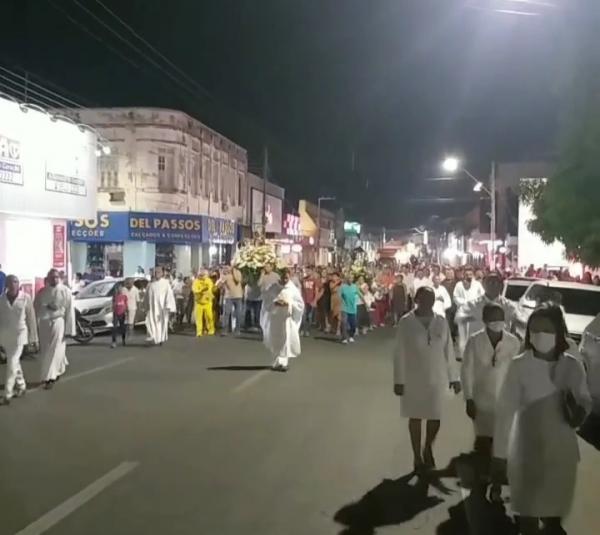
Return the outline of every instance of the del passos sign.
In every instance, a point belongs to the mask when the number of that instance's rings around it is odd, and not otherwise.
[[[234,243],[237,232],[237,224],[233,221],[206,216],[179,214],[136,212],[98,212],[97,217],[93,219],[84,219],[69,222],[68,233],[70,241],[116,243],[130,241],[145,241],[161,243],[185,244],[202,242],[229,243]]]

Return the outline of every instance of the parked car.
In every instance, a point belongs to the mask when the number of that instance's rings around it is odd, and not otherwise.
[[[585,361],[588,377],[589,386],[593,401],[593,413],[600,417],[600,314],[585,328],[580,345],[580,352]]]
[[[84,319],[90,323],[95,333],[111,330],[113,325],[112,300],[116,290],[123,282],[125,278],[110,278],[90,283],[78,292],[74,299],[74,305]],[[140,301],[137,308],[135,324],[143,323],[145,319],[145,311],[142,297],[148,282],[145,278],[134,278],[134,284],[140,291]]]
[[[600,311],[600,287],[582,283],[545,280],[538,280],[531,283],[529,287],[521,297],[517,306],[520,320],[524,323],[520,326],[524,330],[525,325],[533,310],[542,303],[551,301],[561,306],[563,310],[567,327],[570,337],[577,341],[581,340],[582,335],[585,329]]]
[[[537,281],[540,279],[527,277],[512,277],[507,279],[503,291],[503,296],[510,301],[516,304],[518,303],[520,299],[533,282]]]

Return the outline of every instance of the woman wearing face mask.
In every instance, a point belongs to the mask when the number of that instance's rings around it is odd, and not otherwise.
[[[570,353],[562,311],[556,305],[543,305],[532,313],[528,321],[525,342],[525,351],[511,362],[498,399],[494,439],[495,473],[502,473],[503,460],[507,460],[507,471],[513,509],[519,516],[522,535],[540,534],[540,520],[544,526],[544,534],[564,534],[561,524],[561,518],[568,514],[573,499],[579,455],[576,428],[583,423],[592,405],[583,363]]]
[[[485,328],[471,335],[466,344],[461,372],[461,381],[466,402],[466,414],[473,420],[475,432],[475,451],[480,455],[485,466],[483,475],[489,472],[489,465],[491,458],[497,400],[499,391],[511,361],[520,352],[520,341],[505,329],[505,312],[501,305],[494,303],[488,303],[483,308],[482,317]],[[490,492],[492,501],[500,501],[501,488],[495,484]]]

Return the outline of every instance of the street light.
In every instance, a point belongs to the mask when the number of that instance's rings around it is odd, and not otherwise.
[[[483,182],[478,179],[463,166],[461,161],[458,157],[449,156],[444,159],[441,165],[443,170],[447,172],[454,173],[460,171],[464,173],[475,183],[472,191],[479,192],[485,192],[490,199],[491,203],[490,226],[490,239],[491,243],[490,254],[490,267],[493,268],[496,236],[496,205],[495,176],[495,162],[492,161],[491,168],[489,188],[484,185]]]
[[[454,157],[447,157],[442,163],[442,169],[447,172],[452,173],[454,173],[459,169],[460,165],[460,161],[458,158]]]

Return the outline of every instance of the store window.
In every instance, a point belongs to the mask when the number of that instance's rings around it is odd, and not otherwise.
[[[119,277],[123,276],[123,245],[110,243],[89,243],[87,246],[87,263],[86,270],[91,274],[93,278],[97,278],[101,279],[105,276]]]
[[[173,244],[165,244],[157,243],[155,251],[156,261],[156,265],[174,271],[176,270],[176,266],[174,246]]]

